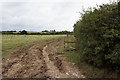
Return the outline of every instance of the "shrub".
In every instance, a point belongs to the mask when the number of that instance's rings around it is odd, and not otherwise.
[[[81,15],[82,19],[76,22],[78,23],[74,24],[74,35],[77,41],[77,49],[81,56],[82,56],[81,58],[91,64],[97,67],[106,67],[113,70],[116,70],[120,71],[120,52],[119,48],[120,48],[120,15],[119,11],[120,7],[117,3],[114,3],[110,4],[104,4],[99,6],[99,8],[94,8],[94,10],[89,9],[91,10],[84,11],[84,14]]]

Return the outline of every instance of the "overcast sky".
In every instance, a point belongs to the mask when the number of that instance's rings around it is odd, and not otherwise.
[[[51,30],[55,29],[55,30],[59,31],[66,30],[71,31],[73,30],[73,26],[76,21],[79,20],[80,16],[81,15],[77,12],[82,12],[83,7],[84,8],[87,9],[89,7],[95,7],[97,3],[99,5],[104,3],[108,3],[111,1],[109,0],[1,0],[0,3],[0,22],[0,26],[2,26],[2,30],[15,30],[19,31],[21,30],[34,31]]]

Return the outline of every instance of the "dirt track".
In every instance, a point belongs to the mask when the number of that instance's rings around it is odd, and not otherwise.
[[[14,54],[10,55],[7,59],[3,59],[2,69],[3,77],[4,78],[84,78],[84,77],[78,69],[64,57],[61,56],[63,55],[59,55],[55,54],[57,52],[58,46],[59,44],[63,44],[63,40],[62,39],[58,39],[56,40],[51,40],[30,45],[21,49],[21,50],[14,52]],[[54,43],[54,47],[53,45]]]

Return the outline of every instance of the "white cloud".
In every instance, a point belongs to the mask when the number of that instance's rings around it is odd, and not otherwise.
[[[3,0],[1,1],[2,7],[2,11],[1,10],[0,13],[2,12],[2,25],[3,30],[20,30],[25,29],[31,31],[40,31],[46,29],[66,30],[68,30],[73,31],[73,26],[76,21],[79,20],[80,14],[76,13],[78,12],[82,12],[82,6],[84,6],[84,8],[93,7],[97,5],[95,4],[100,4],[109,2],[109,0],[81,0],[61,0],[20,0]]]

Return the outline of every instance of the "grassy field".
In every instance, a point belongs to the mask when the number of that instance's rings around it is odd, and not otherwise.
[[[54,39],[62,37],[64,37],[64,35],[41,35],[43,36],[39,35],[2,35],[2,47],[3,57],[8,54],[11,53],[12,53],[17,50],[18,50],[24,46],[26,46],[30,44],[40,42],[38,41],[43,41],[47,40]]]

